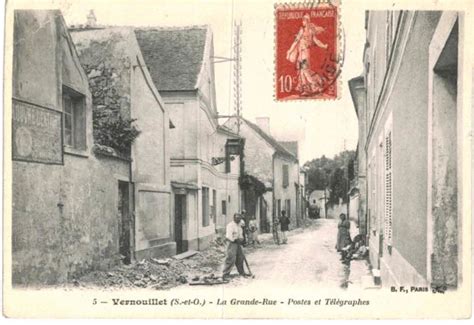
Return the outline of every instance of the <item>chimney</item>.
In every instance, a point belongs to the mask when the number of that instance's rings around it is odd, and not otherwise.
[[[270,118],[268,117],[257,117],[256,119],[256,123],[259,128],[269,135],[271,135],[270,132]]]
[[[93,10],[90,10],[89,14],[87,16],[87,27],[96,27],[97,21],[95,14]]]

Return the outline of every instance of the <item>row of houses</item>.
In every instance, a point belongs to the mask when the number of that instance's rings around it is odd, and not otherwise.
[[[350,209],[358,218],[360,232],[367,237],[370,248],[370,260],[375,277],[380,277],[383,285],[409,285],[457,287],[462,280],[462,248],[470,243],[462,243],[462,182],[463,126],[462,119],[463,67],[462,44],[460,40],[464,34],[464,16],[458,12],[423,11],[371,11],[366,14],[367,39],[363,55],[364,73],[348,82],[359,122],[359,138],[356,165],[356,174]]]
[[[216,88],[212,58],[214,54],[212,32],[208,26],[165,28],[98,27],[93,12],[89,13],[87,26],[67,26],[59,10],[16,10],[14,16],[12,111],[13,208],[12,213],[12,282],[19,285],[39,285],[65,282],[92,270],[105,269],[122,262],[128,263],[150,257],[170,256],[190,250],[203,250],[224,228],[235,213],[246,209],[246,220],[256,218],[261,232],[270,231],[273,218],[284,209],[288,211],[293,227],[299,226],[304,218],[304,175],[299,168],[297,143],[280,143],[259,126],[240,117],[231,118],[220,125],[216,101]]]

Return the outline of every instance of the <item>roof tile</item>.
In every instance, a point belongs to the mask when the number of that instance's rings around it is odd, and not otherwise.
[[[183,28],[160,28],[136,29],[135,31],[140,48],[153,80],[158,90],[163,91],[195,90],[197,81],[201,68],[206,44],[207,30],[207,26],[194,26]]]

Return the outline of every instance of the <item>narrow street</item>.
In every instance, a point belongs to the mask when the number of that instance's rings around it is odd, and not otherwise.
[[[333,219],[319,219],[312,221],[312,225],[304,229],[299,229],[289,232],[288,245],[275,245],[267,234],[262,236],[265,242],[262,247],[245,254],[255,278],[251,279],[236,278],[228,285],[266,285],[272,283],[284,283],[291,286],[297,286],[302,285],[307,286],[324,287],[367,286],[362,279],[369,279],[370,275],[367,262],[363,260],[359,261],[351,261],[350,268],[340,261],[340,256],[335,249],[335,245],[337,234],[337,221]],[[354,224],[351,224],[353,237],[357,231]]]
[[[350,287],[363,288],[373,287],[372,277],[366,260],[352,260],[348,266],[340,260],[340,255],[336,252],[335,245],[337,234],[337,221],[333,219],[306,220],[306,226],[290,231],[288,237],[288,245],[276,245],[273,241],[272,234],[266,234],[260,235],[260,245],[247,247],[244,251],[254,277],[245,278],[238,276],[237,269],[233,268],[230,282],[218,287],[250,287],[271,286],[276,284],[293,287],[336,288],[346,288]],[[86,274],[69,285],[76,287],[98,287],[112,289],[122,288],[167,289],[179,287],[188,288],[189,281],[197,276],[202,277],[212,275],[220,275],[225,257],[225,244],[214,244],[206,250],[181,260],[173,258],[165,259],[145,259],[129,265],[120,265],[108,271],[97,271]],[[351,228],[351,237],[354,238],[358,230],[353,222]]]

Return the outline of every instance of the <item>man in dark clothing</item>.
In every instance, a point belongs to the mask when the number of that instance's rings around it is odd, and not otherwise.
[[[280,224],[282,236],[282,242],[283,244],[287,244],[287,233],[289,229],[290,220],[286,215],[286,211],[284,210],[281,211]]]

